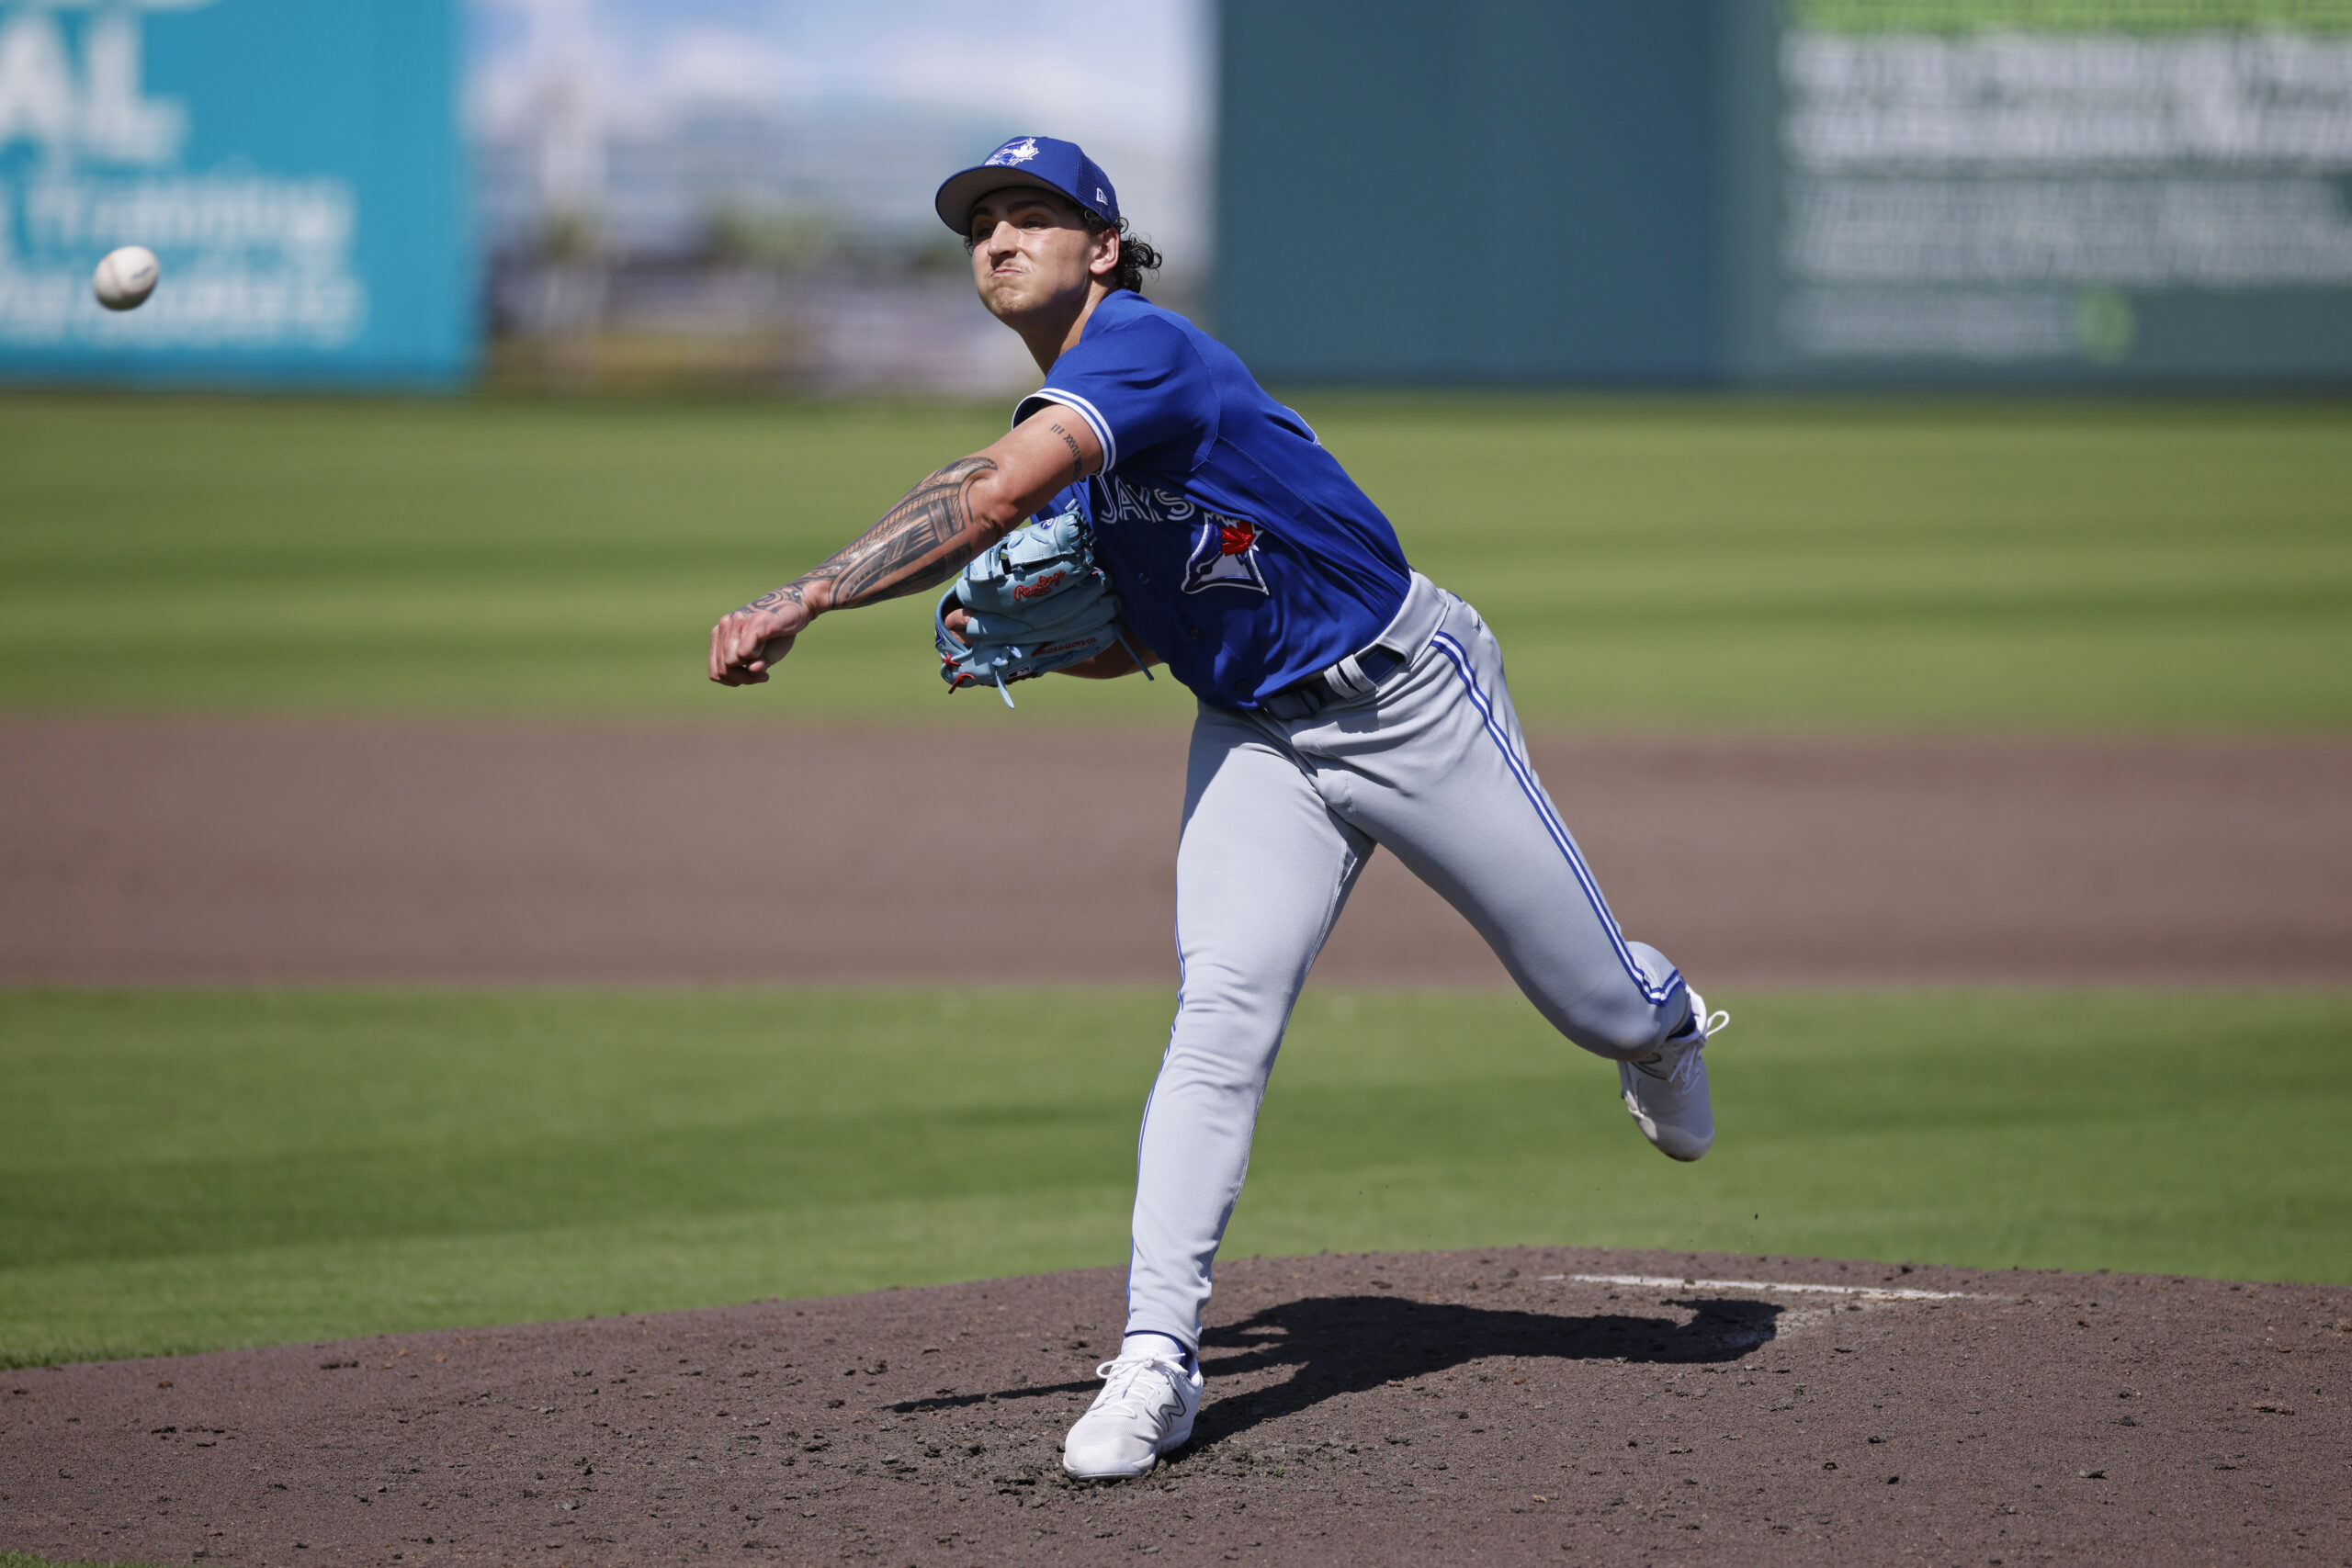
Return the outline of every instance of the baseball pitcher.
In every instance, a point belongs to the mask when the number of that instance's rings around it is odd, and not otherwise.
[[[1626,938],[1528,759],[1495,637],[1474,608],[1410,569],[1393,526],[1295,413],[1266,394],[1234,353],[1139,292],[1157,253],[1129,231],[1107,175],[1071,142],[1023,136],[943,184],[938,216],[966,240],[980,300],[1030,348],[1045,384],[1019,403],[1005,438],[935,470],[866,533],[808,572],[720,619],[710,637],[709,677],[729,686],[761,683],[820,615],[944,586],[934,629],[945,681],[995,691],[1046,672],[1112,678],[1159,665],[1197,697],[1177,866],[1178,1012],[1140,1132],[1125,1336],[1098,1399],[1067,1436],[1064,1465],[1076,1477],[1137,1476],[1190,1438],[1203,1390],[1197,1351],[1215,1256],[1243,1183],[1255,1119],[1295,997],[1369,857],[1385,846],[1471,920],[1539,1011],[1572,1043],[1619,1064],[1623,1100],[1645,1138],[1676,1160],[1701,1158],[1714,1136],[1702,1047],[1722,1024],[1657,950]]]

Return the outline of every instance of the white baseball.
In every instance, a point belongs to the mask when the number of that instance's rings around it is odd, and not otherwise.
[[[134,245],[119,248],[107,255],[98,265],[93,276],[93,290],[98,301],[108,310],[119,311],[132,310],[149,299],[160,279],[160,265],[154,254],[145,247]]]

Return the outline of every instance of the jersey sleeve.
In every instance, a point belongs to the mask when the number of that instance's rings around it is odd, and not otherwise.
[[[1085,512],[1089,493],[1087,480],[1082,479],[1058,491],[1032,515],[1035,520],[1044,522],[1071,511]]]
[[[1087,421],[1103,449],[1103,474],[1149,455],[1158,466],[1170,466],[1188,473],[1204,458],[1216,441],[1219,404],[1208,370],[1181,333],[1155,321],[1138,321],[1086,340],[1057,360],[1044,387],[1023,400],[1014,413],[1016,425],[1046,406],[1058,403],[1073,408]]]

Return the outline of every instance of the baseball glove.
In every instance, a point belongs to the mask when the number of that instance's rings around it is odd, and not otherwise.
[[[942,677],[952,690],[994,683],[1009,707],[1014,705],[1005,685],[1082,663],[1116,646],[1136,653],[1118,625],[1121,603],[1093,558],[1090,530],[1080,514],[1071,512],[1019,526],[968,564],[938,601],[934,619]],[[967,615],[960,637],[946,623],[950,612],[959,607]]]

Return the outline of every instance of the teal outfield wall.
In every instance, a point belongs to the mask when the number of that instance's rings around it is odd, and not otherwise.
[[[476,361],[479,315],[458,108],[458,0],[112,0],[101,5],[0,0],[0,378],[54,381],[434,387],[462,381]],[[162,260],[163,282],[146,306],[117,316],[90,297],[91,269],[109,249],[144,243]]]
[[[1222,15],[1216,321],[1261,375],[1284,380],[1639,384],[2340,384],[2352,382],[2352,0],[1226,0]]]
[[[1234,0],[1224,8],[1216,321],[1262,376],[1351,378],[1700,378],[1714,371],[1722,333],[1713,284],[1720,217],[1714,193],[1718,110],[1711,73],[1718,45],[1713,5],[1694,0]]]

